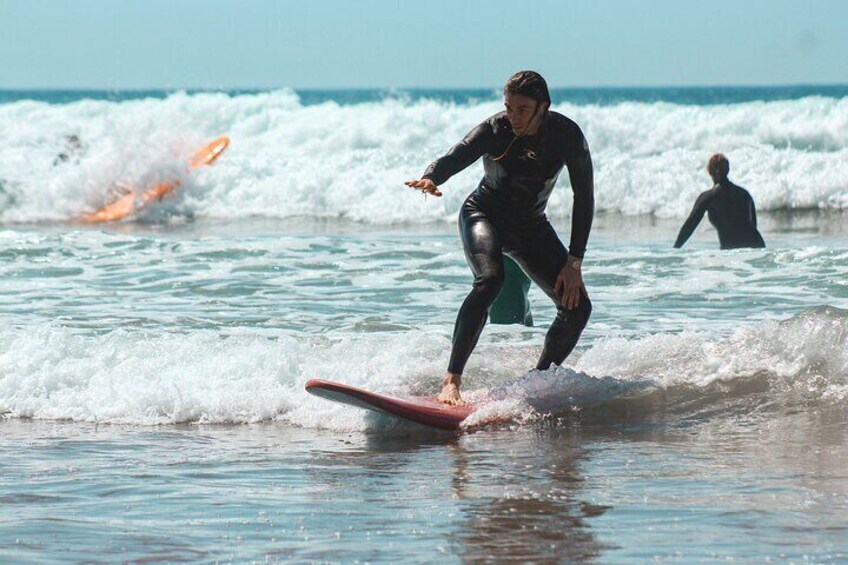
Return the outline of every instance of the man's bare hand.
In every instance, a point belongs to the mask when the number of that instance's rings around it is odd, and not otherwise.
[[[561,303],[566,309],[572,309],[579,306],[581,295],[587,294],[582,277],[582,269],[579,262],[575,264],[575,260],[570,256],[560,272],[555,283],[555,292],[560,293]]]
[[[442,193],[431,179],[424,179],[403,182],[406,186],[414,188],[423,192],[437,197],[441,197]]]

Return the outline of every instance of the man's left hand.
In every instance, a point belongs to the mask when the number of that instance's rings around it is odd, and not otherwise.
[[[566,263],[558,275],[554,290],[560,294],[561,300],[561,304],[567,309],[572,309],[579,306],[581,294],[586,292],[582,276],[582,260],[569,256]]]

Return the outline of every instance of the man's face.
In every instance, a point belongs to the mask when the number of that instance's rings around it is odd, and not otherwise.
[[[539,103],[531,98],[517,94],[506,93],[504,96],[504,103],[509,121],[515,134],[518,136],[534,134],[537,128],[538,120],[533,119],[537,114],[536,110]]]

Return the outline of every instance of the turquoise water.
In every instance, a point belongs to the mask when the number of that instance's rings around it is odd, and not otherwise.
[[[598,211],[583,271],[596,309],[577,349],[560,369],[532,372],[553,307],[535,287],[529,295],[536,327],[488,326],[466,370],[464,394],[484,404],[459,435],[428,430],[312,397],[302,389],[307,378],[333,379],[393,394],[435,394],[447,361],[454,317],[471,281],[454,224],[457,207],[481,174],[477,165],[445,185],[444,199],[425,199],[401,185],[498,103],[477,92],[401,98],[373,94],[263,92],[136,95],[37,94],[0,100],[0,409],[0,562],[476,562],[496,560],[605,563],[678,562],[847,562],[848,547],[848,261],[846,97],[838,91],[716,93],[668,89],[657,93],[585,92],[603,101],[564,98],[556,102],[585,126],[598,170]],[[670,248],[696,193],[709,187],[702,163],[719,141],[732,160],[732,176],[756,197],[767,249],[720,252],[714,231],[705,222],[682,251]],[[108,199],[111,182],[136,182],[173,170],[186,148],[225,132],[234,141],[220,162],[190,178],[179,195],[128,221],[106,226],[83,226],[72,219]],[[567,182],[551,202],[551,221],[565,240],[570,223]],[[53,164],[69,133],[80,135],[84,146],[66,162]]]

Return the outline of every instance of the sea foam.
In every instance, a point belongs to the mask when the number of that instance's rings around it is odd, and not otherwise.
[[[291,217],[342,219],[372,224],[452,222],[460,205],[482,176],[480,165],[473,165],[444,185],[445,197],[427,199],[403,186],[403,181],[419,177],[429,162],[438,157],[482,119],[501,110],[499,100],[461,102],[398,98],[344,105],[330,101],[306,106],[292,90],[256,94],[176,93],[161,99],[126,100],[121,102],[86,100],[63,104],[23,101],[0,104],[0,222],[63,220],[96,208],[114,197],[115,182],[140,186],[182,172],[181,161],[203,142],[224,134],[231,136],[232,146],[215,166],[197,172],[170,204],[177,212],[210,218]],[[848,199],[848,98],[808,97],[803,99],[704,106],[629,102],[607,105],[556,104],[554,109],[573,118],[586,132],[596,168],[596,201],[598,210],[679,218],[686,215],[696,195],[711,184],[703,168],[710,154],[723,151],[731,160],[731,178],[751,191],[760,210],[847,207]],[[572,204],[566,173],[548,206],[552,217],[568,216]],[[67,151],[67,135],[79,135],[83,149],[66,161],[55,164],[57,154]]]
[[[366,412],[309,396],[302,387],[309,377],[331,379],[385,393],[404,395],[435,395],[449,341],[447,336],[425,330],[337,336],[303,336],[268,330],[164,332],[118,330],[104,334],[87,334],[53,323],[24,332],[9,328],[0,329],[0,411],[5,417],[148,425],[180,423],[240,423],[279,421],[304,427],[343,430],[383,429],[397,425],[396,421],[372,418]],[[677,400],[685,418],[687,402],[703,398],[719,384],[724,397],[747,394],[743,383],[758,377],[770,401],[841,404],[848,400],[848,312],[830,306],[805,310],[783,321],[762,321],[743,326],[728,335],[689,332],[657,334],[633,339],[617,338],[599,339],[560,368],[527,372],[527,349],[489,344],[479,347],[478,355],[492,360],[478,369],[486,375],[469,374],[464,388],[469,401],[487,403],[470,424],[507,419],[520,422],[613,402],[626,402],[659,392]]]

